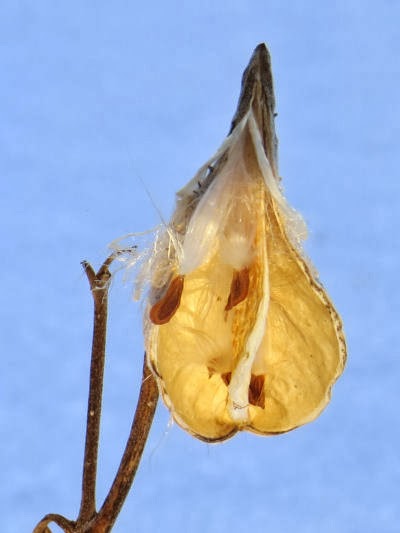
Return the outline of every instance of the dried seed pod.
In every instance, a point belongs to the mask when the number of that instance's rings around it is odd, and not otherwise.
[[[258,45],[244,74],[238,108],[228,137],[217,152],[178,194],[176,209],[152,264],[152,285],[145,314],[145,338],[148,362],[156,377],[164,400],[178,423],[196,437],[208,441],[225,440],[240,429],[267,435],[288,431],[316,418],[329,401],[332,386],[344,369],[346,350],[341,321],[309,262],[303,256],[300,244],[306,233],[301,217],[288,205],[282,193],[277,168],[277,143],[274,127],[274,97],[269,55],[265,45]]]

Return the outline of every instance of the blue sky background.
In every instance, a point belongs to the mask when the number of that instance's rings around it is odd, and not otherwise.
[[[244,433],[221,445],[206,445],[170,424],[168,411],[160,404],[136,481],[114,531],[169,532],[399,533],[400,509],[396,492],[400,483],[399,369],[399,159],[400,3],[394,0],[322,2],[315,0],[169,2],[0,0],[0,210],[2,234],[1,290],[0,457],[0,512],[2,533],[28,532],[46,512],[60,512],[73,519],[78,513],[92,319],[92,300],[79,262],[85,258],[98,267],[107,253],[106,243],[128,232],[144,230],[158,224],[158,216],[141,183],[142,179],[160,210],[168,217],[174,204],[174,194],[218,147],[227,133],[237,102],[242,73],[256,44],[265,40],[272,54],[277,101],[280,169],[288,199],[304,216],[311,229],[307,249],[344,321],[349,351],[347,370],[335,387],[332,402],[317,421],[288,434],[268,439]],[[117,275],[112,286],[99,478],[99,503],[106,494],[124,446],[137,396],[143,351],[140,306],[131,302],[131,288]]]

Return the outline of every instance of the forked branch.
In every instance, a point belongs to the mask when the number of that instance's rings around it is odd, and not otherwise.
[[[116,476],[100,510],[96,511],[96,489],[97,465],[103,386],[107,322],[109,284],[111,277],[109,269],[117,254],[112,254],[104,262],[97,273],[87,261],[82,263],[89,282],[94,302],[94,321],[87,420],[86,435],[82,481],[82,491],[81,504],[78,517],[75,522],[57,514],[48,514],[35,526],[34,533],[52,533],[48,525],[53,522],[63,529],[65,533],[107,533],[111,530],[126,498],[136,473],[153,419],[159,395],[156,383],[144,358],[142,383],[137,406],[127,444]]]

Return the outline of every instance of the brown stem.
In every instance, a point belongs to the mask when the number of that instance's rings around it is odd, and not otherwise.
[[[75,533],[75,522],[71,521],[67,519],[61,515],[51,513],[42,518],[42,519],[36,526],[33,531],[33,533],[51,533],[51,530],[47,527],[49,523],[53,522],[63,529],[65,533]]]
[[[103,264],[97,274],[88,262],[82,263],[89,281],[94,303],[94,322],[89,393],[87,415],[87,425],[82,482],[82,494],[81,505],[77,521],[78,525],[84,524],[93,518],[96,512],[96,485],[98,450],[102,401],[105,354],[107,319],[108,291],[111,275],[108,268],[113,256],[110,256]]]
[[[82,495],[79,515],[77,521],[72,521],[58,514],[47,514],[36,526],[33,533],[52,533],[47,524],[53,522],[63,529],[65,533],[104,533],[110,531],[118,515],[131,486],[140,461],[152,422],[158,399],[158,391],[156,383],[148,368],[145,359],[143,369],[143,378],[137,406],[128,441],[115,479],[99,513],[96,512],[96,485],[99,436],[102,400],[107,320],[108,293],[110,277],[109,267],[117,254],[113,254],[105,260],[97,274],[86,260],[82,264],[89,281],[94,303],[94,323],[87,420],[87,424],[82,481]]]
[[[109,492],[95,520],[98,529],[95,529],[96,533],[106,533],[110,531],[120,511],[129,491],[136,473],[151,426],[156,408],[159,394],[156,382],[147,365],[145,357],[143,368],[143,378],[137,406],[128,441],[116,476]]]

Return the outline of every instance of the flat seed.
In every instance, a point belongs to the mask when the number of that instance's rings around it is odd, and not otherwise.
[[[178,309],[180,304],[184,283],[184,275],[180,275],[173,278],[164,296],[155,304],[151,307],[149,315],[152,322],[157,325],[160,325],[168,323]]]
[[[221,373],[221,378],[227,386],[228,386],[231,380],[231,372],[227,372],[222,374]]]
[[[265,379],[264,375],[256,375],[252,374],[249,389],[249,394],[248,398],[250,404],[263,408],[265,407],[265,402],[264,385]]]
[[[247,296],[249,288],[249,269],[246,267],[239,271],[235,270],[233,274],[230,290],[230,292],[226,306],[224,311],[228,311],[230,310],[244,300]]]

